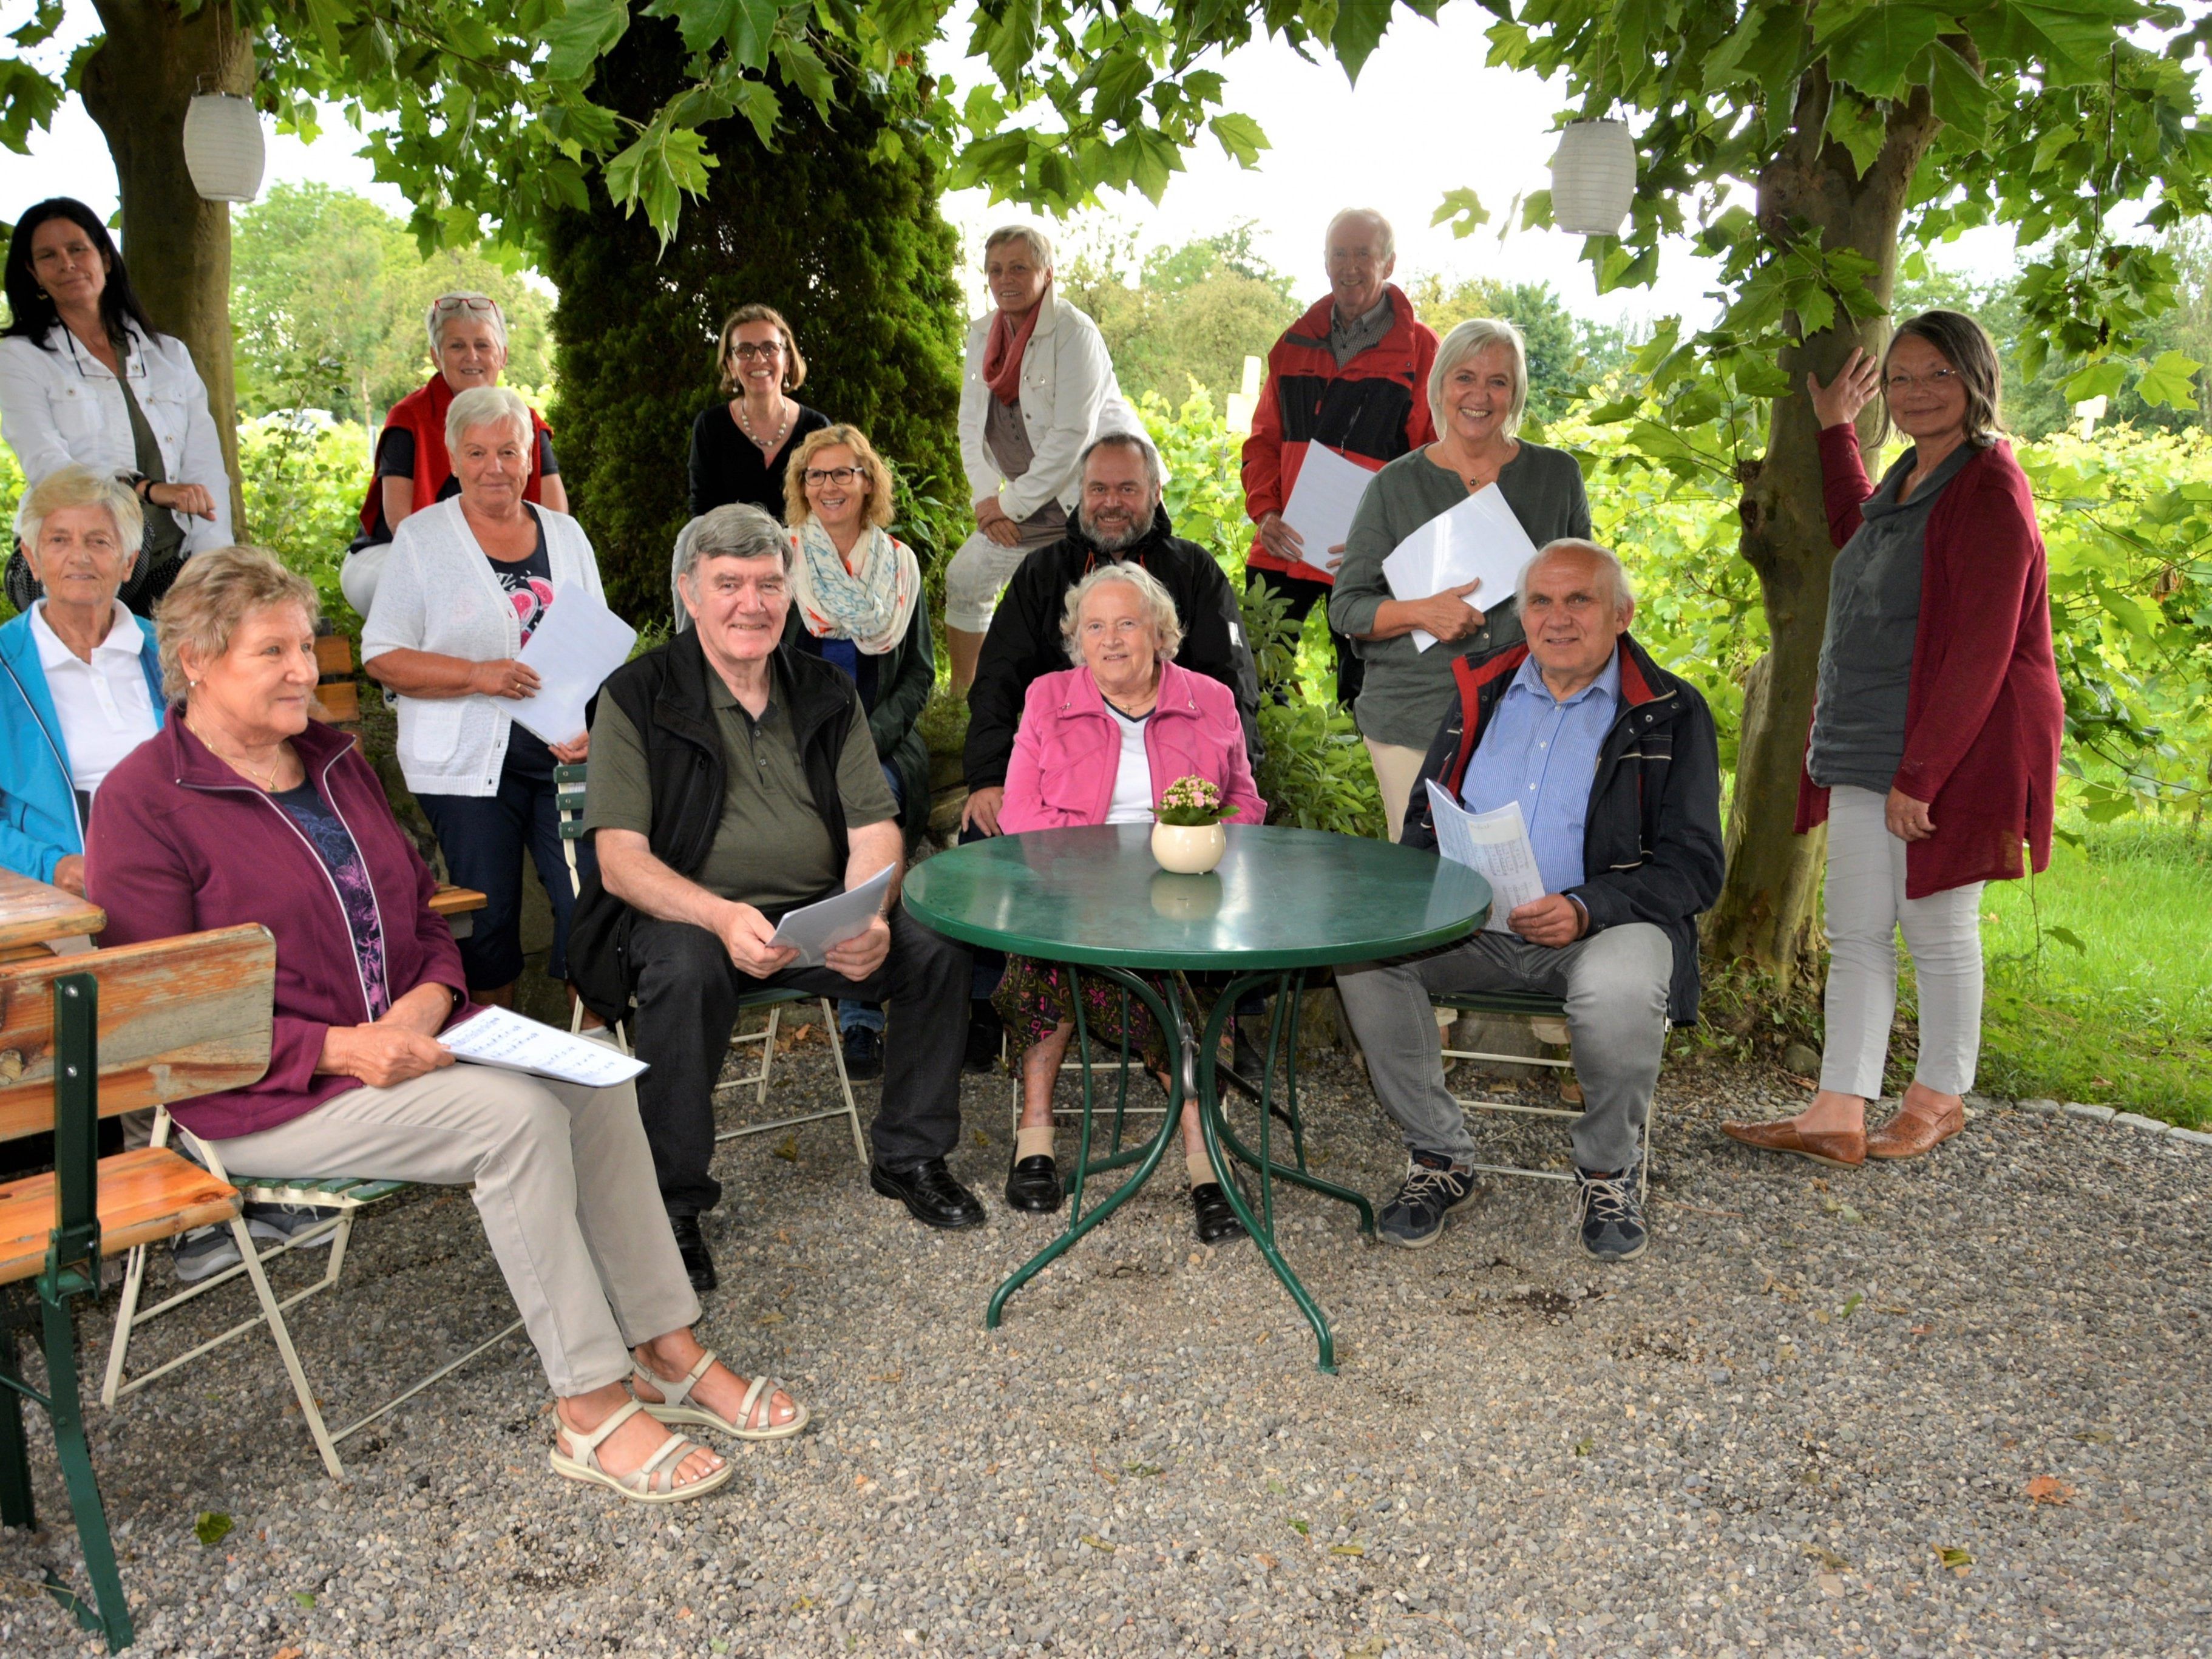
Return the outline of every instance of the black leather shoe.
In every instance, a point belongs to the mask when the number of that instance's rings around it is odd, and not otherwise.
[[[1012,1165],[1004,1192],[1008,1206],[1018,1212],[1040,1214],[1050,1213],[1060,1209],[1064,1195],[1054,1158],[1047,1153],[1019,1159]]]
[[[881,1034],[869,1027],[859,1026],[844,1032],[842,1040],[845,1071],[848,1079],[859,1081],[879,1079],[884,1072]]]
[[[704,1293],[718,1288],[718,1275],[696,1216],[671,1216],[668,1220],[688,1277],[695,1291]]]
[[[1193,1187],[1190,1194],[1194,1206],[1196,1235],[1201,1244],[1211,1245],[1227,1239],[1244,1236],[1245,1231],[1220,1183],[1206,1182]]]
[[[914,1218],[927,1225],[951,1231],[983,1226],[987,1215],[981,1202],[951,1176],[944,1158],[935,1158],[907,1171],[893,1172],[878,1164],[871,1167],[870,1183],[876,1193],[902,1200]]]

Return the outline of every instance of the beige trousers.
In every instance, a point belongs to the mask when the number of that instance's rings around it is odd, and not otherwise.
[[[1395,844],[1401,838],[1409,798],[1426,756],[1422,750],[1380,743],[1371,738],[1363,738],[1370,757],[1386,815],[1389,840]]]
[[[695,1323],[700,1313],[659,1200],[651,1157],[631,1085],[596,1091],[482,1066],[456,1064],[391,1088],[356,1088],[277,1127],[212,1143],[227,1169],[265,1176],[386,1178],[444,1185],[471,1184],[486,1234],[556,1395],[581,1395],[629,1375],[631,1346]]]

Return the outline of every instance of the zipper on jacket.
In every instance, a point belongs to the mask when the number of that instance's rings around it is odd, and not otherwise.
[[[85,820],[73,782],[73,774],[58,740],[47,726],[18,676],[4,659],[0,659],[0,669],[4,669],[46,743],[62,775],[79,830],[81,853],[88,837],[88,823]]]

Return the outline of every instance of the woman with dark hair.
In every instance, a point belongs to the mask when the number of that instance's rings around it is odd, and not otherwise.
[[[721,327],[717,354],[722,391],[733,395],[708,405],[694,420],[689,454],[689,508],[695,518],[717,507],[737,502],[756,506],[781,520],[785,513],[785,477],[791,453],[802,440],[830,424],[828,416],[789,396],[804,384],[807,368],[787,322],[777,310],[763,304],[746,304],[732,312]]]
[[[6,257],[4,283],[12,319],[0,343],[0,434],[19,459],[27,488],[70,464],[119,477],[131,484],[145,508],[143,540],[118,594],[132,611],[147,617],[186,556],[231,543],[230,485],[204,386],[183,342],[156,331],[132,290],[121,256],[98,216],[82,202],[58,197],[33,205],[15,226]],[[20,549],[7,562],[7,597],[20,611],[38,596],[38,585]]]
[[[1722,1126],[1737,1141],[1842,1166],[1919,1156],[1960,1132],[1978,1060],[1983,979],[1978,904],[1984,883],[2020,877],[2023,842],[2034,871],[2047,867],[2063,713],[2053,653],[2045,556],[2028,483],[1996,427],[2002,382],[1996,349],[1979,325],[1962,313],[1934,310],[1900,324],[1879,365],[1856,350],[1830,382],[1806,381],[1820,430],[1827,513],[1837,544],[1814,713],[1801,783],[1797,830],[1829,823],[1825,908],[1832,957],[1825,996],[1826,1043],[1819,1091],[1806,1111],[1790,1120]],[[1896,933],[1902,927],[1918,986],[1918,1058],[1897,1114],[1871,1136],[1863,1126],[1867,1103],[1880,1097],[1896,998]],[[1875,486],[1864,474],[1855,417],[1880,388],[1887,421],[1912,442]]]

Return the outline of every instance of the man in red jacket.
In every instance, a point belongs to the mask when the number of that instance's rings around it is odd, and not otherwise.
[[[1282,517],[1309,445],[1320,442],[1370,471],[1434,439],[1425,387],[1438,345],[1436,333],[1419,320],[1406,294],[1388,281],[1395,267],[1394,234],[1388,221],[1370,209],[1346,209],[1331,220],[1324,240],[1330,293],[1283,333],[1269,354],[1268,373],[1243,453],[1243,486],[1257,534],[1248,557],[1248,578],[1286,598],[1291,618],[1300,625],[1316,600],[1326,600],[1342,548],[1309,548]],[[1348,706],[1359,691],[1362,665],[1352,641],[1334,633],[1338,702]]]

